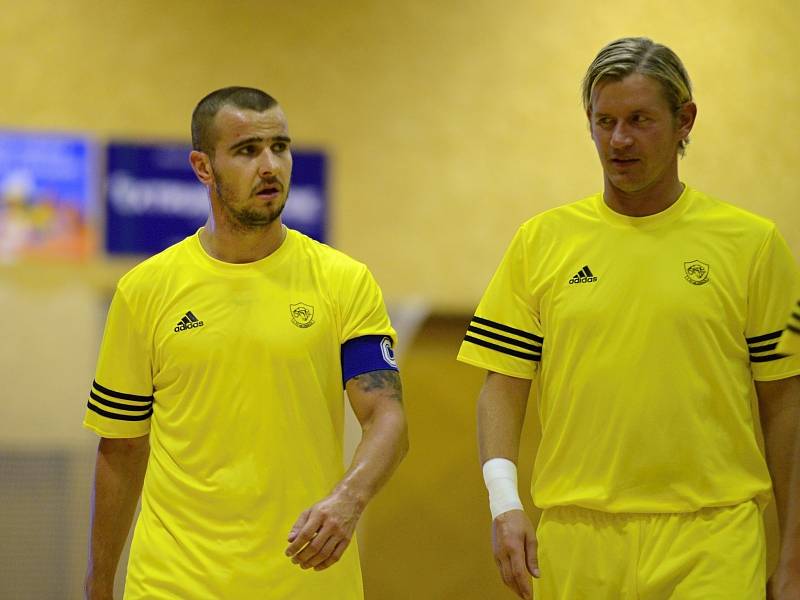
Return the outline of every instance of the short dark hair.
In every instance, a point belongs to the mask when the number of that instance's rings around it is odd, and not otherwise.
[[[218,111],[225,106],[230,105],[243,109],[247,109],[262,112],[278,105],[277,100],[268,94],[258,89],[246,87],[232,86],[213,91],[200,100],[192,114],[191,126],[192,144],[194,150],[204,152],[210,155],[213,153],[213,142],[211,130],[211,124]]]

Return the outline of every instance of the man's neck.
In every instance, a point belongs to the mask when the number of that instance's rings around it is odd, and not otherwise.
[[[683,192],[685,186],[680,182],[676,174],[674,178],[670,178],[665,181],[657,182],[645,189],[632,192],[627,192],[616,187],[606,178],[604,189],[604,200],[607,206],[616,212],[627,216],[638,217],[648,216],[662,212],[674,204]]]
[[[205,225],[199,232],[200,243],[208,255],[220,261],[237,264],[253,262],[265,258],[277,250],[283,242],[286,236],[286,231],[279,218],[265,228],[245,230],[222,226],[210,215]]]

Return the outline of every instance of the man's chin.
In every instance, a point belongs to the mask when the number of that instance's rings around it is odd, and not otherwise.
[[[639,192],[644,187],[641,182],[630,177],[620,176],[617,174],[608,175],[608,179],[612,186],[622,192],[629,193]]]
[[[282,210],[265,212],[257,211],[250,211],[243,213],[237,213],[232,215],[232,220],[236,223],[238,227],[251,230],[264,229],[268,228],[277,222],[280,223],[280,218],[282,211]]]

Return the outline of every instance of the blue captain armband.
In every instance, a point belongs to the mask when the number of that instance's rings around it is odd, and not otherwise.
[[[368,335],[346,341],[341,347],[341,361],[343,386],[353,377],[369,372],[381,370],[390,370],[399,371],[394,355],[391,337],[379,335]]]

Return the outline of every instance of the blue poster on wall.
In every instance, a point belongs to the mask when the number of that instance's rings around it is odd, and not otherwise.
[[[96,246],[95,212],[97,204],[96,144],[89,139],[75,135],[10,131],[0,131],[0,262],[10,262],[22,258],[57,260],[85,259],[92,254]]]
[[[154,254],[192,234],[206,221],[209,209],[206,188],[198,182],[189,164],[188,156],[191,148],[186,144],[156,143],[112,142],[107,145],[106,168],[107,173],[105,247],[108,254]],[[327,204],[326,199],[326,161],[324,153],[294,150],[293,154],[293,173],[289,198],[282,215],[283,221],[286,225],[320,241],[326,241]]]

